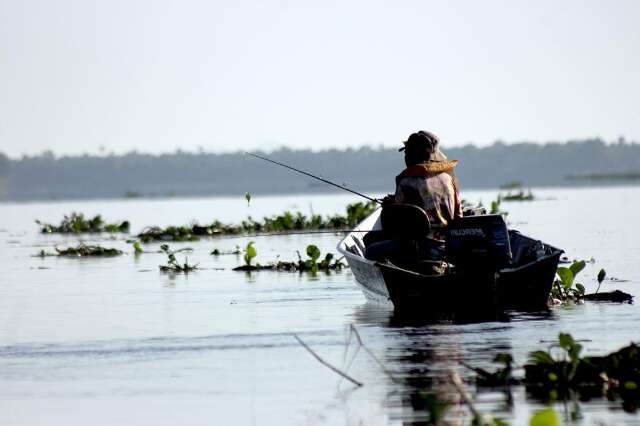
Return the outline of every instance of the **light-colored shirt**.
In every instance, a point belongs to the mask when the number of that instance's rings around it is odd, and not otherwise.
[[[453,219],[462,217],[462,209],[456,180],[452,172],[453,168],[458,162],[446,160],[444,161],[430,161],[420,164],[407,167],[396,179],[396,191],[394,195],[394,201],[398,203],[404,203],[416,205],[424,209],[430,221],[432,226],[445,226]]]

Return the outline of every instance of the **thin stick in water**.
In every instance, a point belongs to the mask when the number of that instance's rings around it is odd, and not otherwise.
[[[357,330],[353,324],[350,324],[350,330],[354,333],[359,344],[380,367],[383,371],[392,381],[396,383],[400,383],[400,380],[395,377],[391,372],[373,353],[363,342]]]
[[[322,364],[333,371],[352,383],[358,387],[362,387],[363,385],[362,383],[354,379],[350,376],[325,361],[318,355],[305,343],[295,334],[292,334],[295,338],[312,356]]]
[[[480,413],[475,406],[475,405],[467,393],[465,389],[461,379],[457,372],[451,370],[450,374],[450,378],[452,382],[458,393],[459,393],[463,400],[468,406],[471,412],[475,419],[481,419]],[[484,425],[484,422],[479,424]]]

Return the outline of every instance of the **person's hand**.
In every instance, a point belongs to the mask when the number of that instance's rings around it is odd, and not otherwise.
[[[381,199],[383,206],[386,205],[394,203],[395,199],[395,195],[393,194],[388,194],[384,197]]]

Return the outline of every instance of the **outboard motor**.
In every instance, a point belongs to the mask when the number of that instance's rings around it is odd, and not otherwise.
[[[454,220],[448,225],[448,236],[446,240],[446,246],[447,260],[459,267],[468,267],[497,270],[507,266],[511,263],[512,257],[508,232],[506,224],[502,215],[480,215],[478,216],[469,216]]]

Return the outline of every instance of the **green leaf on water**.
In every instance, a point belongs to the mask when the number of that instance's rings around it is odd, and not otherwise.
[[[597,276],[597,280],[600,285],[605,278],[606,276],[606,271],[603,269],[601,269],[598,274]]]
[[[574,274],[570,268],[562,267],[558,267],[557,270],[557,275],[559,276],[562,283],[563,287],[568,289],[572,286],[574,278]]]
[[[575,286],[578,291],[581,295],[584,295],[585,293],[585,288],[582,284],[578,283],[576,283]]]
[[[578,275],[578,273],[584,269],[587,263],[583,260],[579,261],[574,261],[570,266],[569,268],[573,274],[574,278]]]
[[[552,408],[549,408],[537,411],[536,411],[530,419],[529,426],[559,426],[560,424],[556,412]]]
[[[554,360],[548,352],[540,350],[537,351],[534,351],[529,354],[529,362],[536,365],[553,364],[556,362]]]
[[[133,247],[135,252],[135,254],[139,254],[143,253],[143,250],[139,241],[137,241],[133,243]]]
[[[513,361],[513,357],[508,353],[498,353],[494,358],[493,362],[504,364],[504,365],[508,365],[512,363]]]
[[[307,255],[310,257],[313,262],[316,262],[318,258],[319,258],[321,253],[317,246],[316,246],[312,244],[307,246],[306,251]]]
[[[569,349],[575,345],[575,341],[571,335],[567,333],[560,333],[559,336],[559,343],[561,347],[568,350]]]
[[[250,266],[251,264],[252,259],[257,256],[257,251],[253,246],[254,242],[252,241],[247,244],[247,245],[245,249],[245,253],[244,258],[246,266]]]

